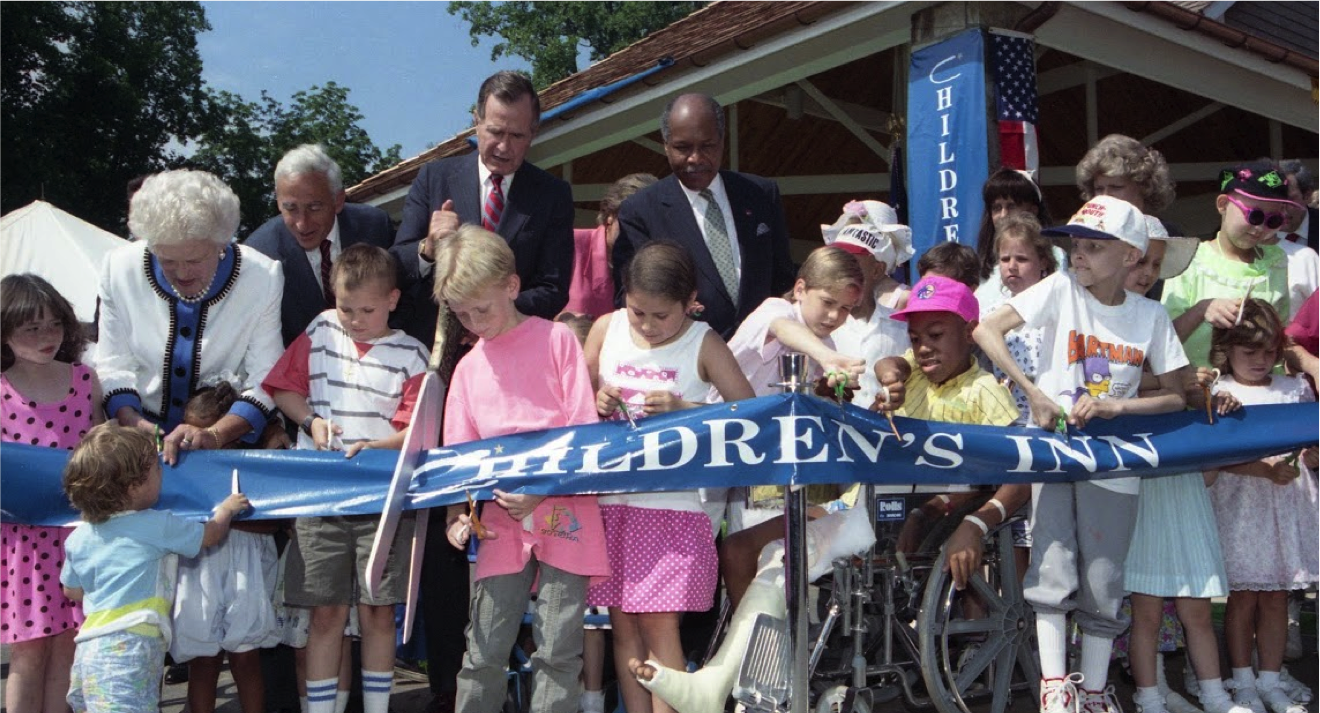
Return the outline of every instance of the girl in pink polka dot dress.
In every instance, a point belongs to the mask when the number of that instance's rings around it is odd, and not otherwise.
[[[696,268],[686,250],[672,243],[653,242],[639,250],[622,274],[626,307],[599,319],[589,334],[585,350],[588,366],[597,390],[597,412],[604,418],[624,419],[621,409],[627,409],[632,419],[705,404],[713,385],[726,402],[755,396],[731,351],[715,331],[687,316],[696,296]],[[682,671],[685,661],[679,638],[679,621],[682,611],[706,611],[712,604],[719,573],[713,526],[696,491],[599,496],[612,577],[588,590],[587,604],[609,607],[617,672],[629,671],[630,661],[655,661]],[[671,709],[629,676],[620,676],[621,695],[629,713],[664,713]]]
[[[72,307],[45,279],[29,274],[6,276],[0,286],[0,441],[72,450],[95,422],[100,423],[101,388],[93,370],[76,362],[86,343]],[[0,641],[12,647],[5,702],[8,711],[67,712],[66,698],[74,649],[74,636],[83,619],[80,606],[64,597],[58,580],[64,559],[64,538],[71,530],[61,527],[39,527],[5,522],[0,529]]]

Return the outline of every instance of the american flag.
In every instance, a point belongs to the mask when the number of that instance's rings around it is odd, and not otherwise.
[[[996,96],[996,114],[999,124],[1001,164],[1006,167],[1022,170],[1036,171],[1039,167],[1036,125],[1039,116],[1034,53],[1034,40],[1027,36],[991,32],[991,60]]]

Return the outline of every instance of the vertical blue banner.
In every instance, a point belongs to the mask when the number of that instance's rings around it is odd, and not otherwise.
[[[924,252],[940,242],[955,241],[974,248],[982,210],[980,192],[988,173],[988,123],[984,61],[984,38],[981,29],[970,29],[943,41],[912,52],[908,89],[907,206],[915,253],[913,265]]]

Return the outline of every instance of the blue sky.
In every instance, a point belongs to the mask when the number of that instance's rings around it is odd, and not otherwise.
[[[528,69],[528,62],[508,55],[497,62],[490,61],[491,40],[484,40],[479,47],[472,47],[466,23],[458,16],[448,14],[446,2],[202,2],[213,30],[198,35],[205,82],[212,88],[234,92],[250,102],[258,100],[263,89],[287,106],[293,93],[332,81],[350,89],[349,101],[365,116],[360,124],[382,150],[395,143],[401,144],[404,158],[415,156],[429,145],[445,140],[470,124],[470,111],[482,79],[499,69]]]

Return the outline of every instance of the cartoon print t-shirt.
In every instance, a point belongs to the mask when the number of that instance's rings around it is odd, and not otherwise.
[[[1023,329],[1041,328],[1043,340],[1037,385],[1064,409],[1069,411],[1080,396],[1087,394],[1095,398],[1136,398],[1139,388],[1143,363],[1149,360],[1153,374],[1161,375],[1185,366],[1188,362],[1168,314],[1158,302],[1127,292],[1123,304],[1111,306],[1100,303],[1067,272],[1057,272],[1008,301],[1025,322]],[[1138,493],[1138,477],[1095,481],[1099,485],[1118,492]]]

